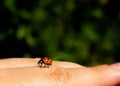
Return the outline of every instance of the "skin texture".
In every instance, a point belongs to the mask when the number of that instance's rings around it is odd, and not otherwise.
[[[0,86],[115,86],[119,84],[120,82],[120,63],[109,65],[101,65],[93,67],[85,67],[75,63],[69,62],[67,62],[53,61],[52,65],[48,68],[40,68],[37,63],[41,59],[39,58],[34,59],[26,58],[13,58],[9,59],[1,59],[0,62]]]

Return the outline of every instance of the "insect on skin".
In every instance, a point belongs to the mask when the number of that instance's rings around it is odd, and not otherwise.
[[[44,57],[39,61],[38,62],[39,66],[42,67],[46,68],[47,67],[48,69],[51,64],[52,66],[52,60],[48,57]]]

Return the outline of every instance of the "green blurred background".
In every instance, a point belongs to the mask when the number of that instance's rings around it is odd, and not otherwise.
[[[102,64],[106,63],[109,64],[111,63],[120,61],[120,44],[119,46],[120,40],[120,11],[119,0],[1,0],[0,3],[0,57],[2,58],[19,57],[32,57],[30,58],[48,56],[52,58],[53,60],[70,61],[78,63],[86,66]]]

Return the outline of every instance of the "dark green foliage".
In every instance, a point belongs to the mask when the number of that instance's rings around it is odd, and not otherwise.
[[[39,57],[48,56],[55,60],[73,61],[84,65],[95,65],[103,63],[112,63],[116,61],[120,61],[120,54],[119,56],[120,50],[120,44],[119,46],[120,38],[120,8],[117,0],[3,0],[5,1],[0,1],[0,54],[1,58],[10,57]]]

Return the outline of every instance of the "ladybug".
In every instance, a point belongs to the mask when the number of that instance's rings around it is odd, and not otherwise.
[[[39,66],[42,67],[47,67],[48,68],[51,64],[52,66],[52,60],[48,57],[43,57],[42,59],[38,61]]]

